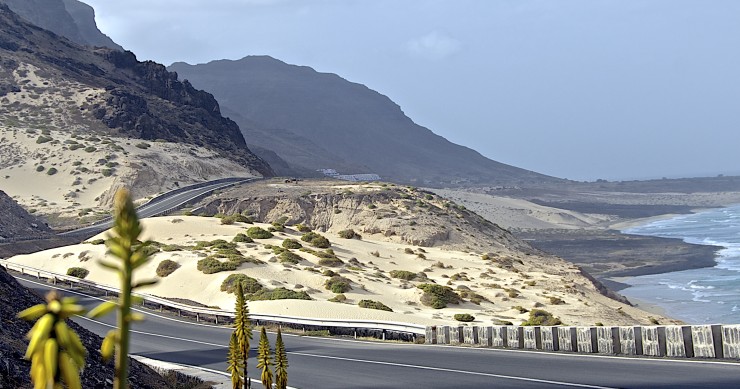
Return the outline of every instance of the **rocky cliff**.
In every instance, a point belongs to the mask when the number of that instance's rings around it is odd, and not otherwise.
[[[48,235],[52,232],[45,223],[31,215],[2,191],[0,191],[0,220],[0,243],[7,240],[19,237],[27,238],[32,237],[40,237]]]
[[[187,82],[178,81],[177,74],[168,72],[164,66],[150,61],[139,62],[133,53],[104,48],[88,49],[24,21],[5,6],[0,5],[0,102],[0,115],[6,123],[56,129],[79,130],[151,140],[161,140],[203,146],[217,151],[222,155],[262,174],[269,175],[273,173],[269,165],[252,153],[248,148],[237,124],[221,115],[219,105],[211,94],[196,89]]]

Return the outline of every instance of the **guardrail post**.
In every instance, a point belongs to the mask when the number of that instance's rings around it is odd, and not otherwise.
[[[694,350],[695,357],[712,358],[723,358],[722,332],[720,325],[694,325],[692,328],[692,335]]]
[[[218,315],[215,315],[215,323],[217,326],[218,322]]]
[[[384,340],[385,342],[386,338],[386,332],[387,332],[384,328],[382,331],[382,340]]]
[[[725,326],[722,326],[722,342],[723,354],[724,358],[736,359],[740,359],[740,325],[729,325]]]
[[[196,313],[196,322],[199,322],[199,313]]]
[[[39,279],[39,281],[41,277],[40,276],[40,272],[37,272],[36,275],[37,275],[37,279]]]
[[[357,329],[355,328],[353,328],[354,339],[357,339]]]

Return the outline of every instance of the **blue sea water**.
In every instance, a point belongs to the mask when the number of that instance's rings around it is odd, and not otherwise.
[[[715,267],[643,276],[633,277],[624,282],[633,285],[619,292],[626,296],[659,306],[665,311],[667,315],[691,324],[727,323],[740,324],[740,205],[704,211],[695,214],[678,216],[670,219],[655,221],[648,224],[627,229],[621,232],[631,234],[683,239],[685,242],[719,246]]]

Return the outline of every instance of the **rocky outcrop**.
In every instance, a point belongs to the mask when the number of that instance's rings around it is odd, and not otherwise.
[[[16,280],[0,267],[0,325],[0,381],[0,388],[32,388],[29,376],[30,362],[23,359],[28,342],[22,337],[31,329],[32,323],[21,320],[16,318],[17,313],[28,307],[44,302],[42,298],[19,284]],[[109,388],[114,372],[112,362],[103,363],[99,350],[103,339],[70,321],[69,326],[78,333],[87,350],[86,365],[81,376],[83,388]],[[151,369],[141,363],[131,360],[131,368],[129,377],[131,388],[165,388],[170,387],[160,376]]]
[[[51,235],[51,231],[45,223],[31,215],[2,191],[0,191],[0,221],[0,243],[18,238],[33,238]]]
[[[73,121],[60,130],[75,126],[90,131],[94,129],[113,135],[120,135],[154,141],[159,140],[203,146],[219,152],[221,156],[228,158],[263,175],[274,174],[269,165],[250,151],[237,124],[221,115],[219,104],[211,94],[195,89],[190,83],[179,81],[176,73],[168,72],[164,66],[150,61],[139,62],[133,53],[104,48],[90,49],[76,44],[24,21],[4,5],[0,4],[0,55],[4,65],[15,66],[1,70],[11,75],[3,78],[13,79],[12,73],[17,69],[33,67],[37,74],[43,74],[46,83],[27,83],[29,94],[47,96],[57,94],[57,99],[73,105],[66,110],[74,110]],[[34,115],[62,115],[64,111],[57,113],[57,107],[32,105],[28,109],[34,109]],[[101,90],[99,94],[74,100],[68,97],[85,89]],[[14,120],[23,121],[26,116],[18,113],[24,106],[18,106],[5,113],[0,107],[0,115],[12,115]],[[9,84],[0,88],[12,90],[16,85]],[[68,85],[65,91],[60,85]]]
[[[0,0],[0,3],[5,3],[12,10],[28,21],[36,25],[79,44],[89,46],[102,46],[118,50],[124,50],[121,46],[117,44],[97,28],[94,11],[92,7],[77,0]]]

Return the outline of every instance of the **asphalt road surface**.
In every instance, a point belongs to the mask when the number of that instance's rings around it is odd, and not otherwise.
[[[173,195],[164,194],[153,199],[148,203],[138,208],[137,211],[139,218],[151,217],[181,206],[189,201],[212,191],[247,181],[254,180],[254,178],[234,178],[227,181],[223,180],[217,180],[207,185],[185,190]],[[112,227],[112,221],[108,217],[107,219],[89,226],[60,234],[61,235],[94,235]]]
[[[711,361],[679,360],[540,352],[536,351],[493,349],[358,341],[347,339],[306,337],[284,334],[289,362],[289,386],[301,388],[344,389],[349,388],[644,388],[658,389],[697,388],[740,388],[740,363]],[[149,358],[225,371],[227,347],[231,328],[189,322],[147,310],[140,310],[147,315],[146,322],[135,324],[130,352]],[[103,337],[114,323],[114,315],[99,321],[75,319],[82,325]],[[259,333],[255,331],[249,364],[251,377],[258,378],[255,356]],[[22,284],[43,293],[52,286],[33,280],[19,279]],[[99,298],[80,295],[84,305],[91,308],[99,303]],[[269,335],[274,346],[274,334]]]

